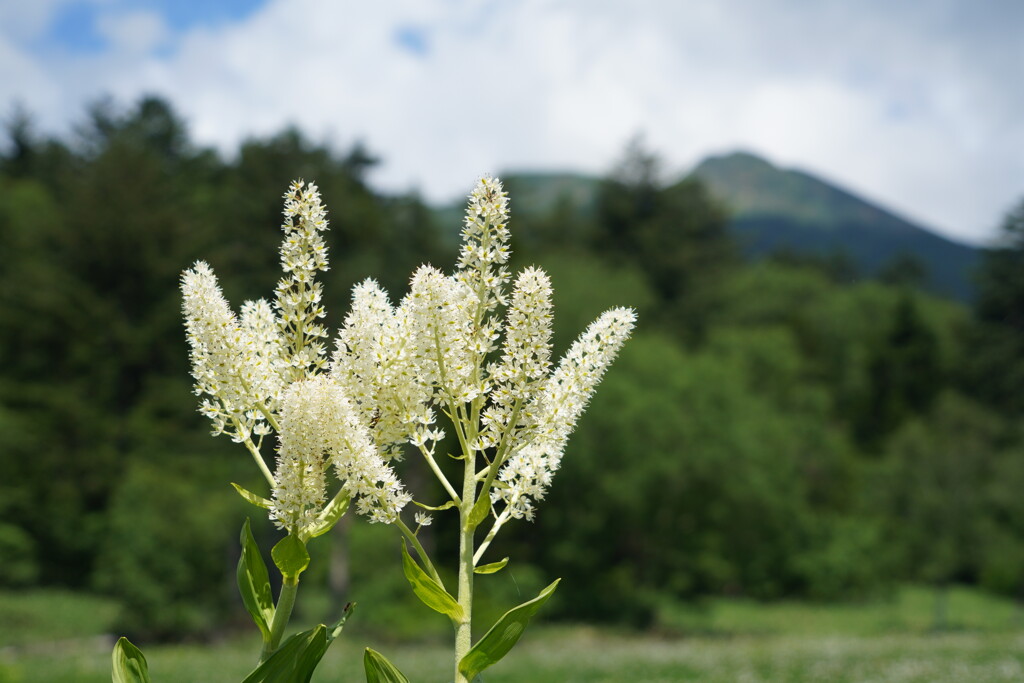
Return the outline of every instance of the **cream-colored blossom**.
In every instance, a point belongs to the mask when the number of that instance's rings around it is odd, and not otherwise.
[[[187,341],[189,345],[195,393],[203,398],[199,410],[212,420],[214,434],[228,433],[236,441],[245,441],[258,426],[257,407],[268,400],[266,370],[250,362],[255,346],[260,345],[251,336],[251,328],[241,325],[223,295],[216,277],[207,263],[200,261],[182,275],[181,284]]]
[[[339,332],[330,373],[345,389],[358,408],[364,420],[370,425],[374,441],[388,457],[400,455],[400,446],[411,440],[419,446],[441,437],[444,433],[430,429],[436,416],[429,406],[433,388],[418,380],[414,357],[416,345],[415,332],[410,329],[407,309],[397,310],[390,305],[386,292],[372,279],[357,285],[353,291],[352,308]]]
[[[275,306],[278,314],[282,337],[286,345],[284,358],[291,381],[311,376],[321,369],[326,361],[326,352],[323,340],[328,336],[325,327],[318,321],[326,316],[322,302],[322,286],[315,278],[316,272],[328,270],[327,250],[321,234],[329,225],[317,186],[299,180],[293,182],[284,196],[285,201],[283,230],[285,235],[280,248],[281,263],[285,276],[277,285]]]
[[[265,420],[265,413],[276,414],[286,378],[282,373],[285,362],[283,358],[284,348],[277,319],[269,302],[261,300],[243,302],[240,317],[240,326],[245,343],[241,350],[242,356],[243,378],[255,405],[262,409],[254,409],[254,417],[257,421],[254,432],[259,435],[270,434],[270,427]]]
[[[286,192],[281,260],[285,276],[278,284],[273,306],[264,300],[245,303],[236,318],[224,298],[208,265],[201,262],[182,276],[184,306],[197,393],[203,396],[202,411],[212,419],[216,433],[227,432],[260,457],[251,437],[269,434],[275,423],[281,429],[271,515],[280,526],[299,532],[322,510],[329,486],[327,472],[332,467],[359,512],[378,522],[394,522],[410,497],[387,463],[407,442],[421,450],[454,499],[458,498],[433,459],[435,447],[445,433],[435,425],[439,411],[454,419],[468,458],[481,453],[491,465],[477,476],[492,484],[489,496],[502,523],[508,516],[532,518],[535,502],[544,496],[560,463],[567,440],[598,382],[632,329],[636,317],[631,309],[613,309],[600,316],[574,344],[556,368],[551,368],[552,291],[549,277],[539,268],[527,268],[517,276],[510,298],[505,291],[509,281],[508,198],[497,179],[482,178],[469,197],[457,270],[450,276],[424,265],[412,275],[408,294],[395,306],[378,283],[368,279],[353,288],[352,306],[339,331],[328,374],[326,368],[321,284],[314,277],[329,266],[322,234],[328,224],[317,186],[295,181]],[[414,517],[420,527],[430,523],[429,514]]]
[[[530,408],[530,424],[499,474],[499,480],[505,484],[492,492],[492,499],[505,501],[512,516],[533,518],[533,502],[543,497],[554,473],[559,467],[566,442],[601,378],[630,334],[635,322],[635,311],[617,307],[602,314],[574,343],[551,376],[543,382]]]
[[[356,509],[373,521],[392,522],[411,499],[393,472],[379,455],[370,435],[368,426],[361,422],[358,411],[339,384],[325,374],[314,378],[295,382],[289,386],[282,403],[280,443],[273,500],[272,516],[280,526],[291,531],[299,530],[310,524],[321,510],[326,498],[326,468],[332,466],[346,491],[355,499]]]
[[[485,448],[498,446],[500,441],[513,442],[518,438],[517,426],[521,423],[522,411],[531,398],[530,390],[546,375],[550,367],[552,312],[550,280],[544,271],[530,267],[521,272],[516,280],[510,304],[506,313],[505,335],[500,362],[490,365],[489,370],[492,387],[489,406],[481,416],[484,427],[480,445]],[[509,425],[514,417],[517,424]]]
[[[480,302],[476,295],[463,281],[446,276],[436,269],[428,266],[422,266],[413,274],[409,293],[401,305],[402,310],[399,316],[400,333],[413,341],[412,358],[417,370],[416,381],[433,389],[438,400],[447,404],[463,404],[474,400],[486,389],[475,371],[481,355],[479,348],[474,345],[479,336],[474,319]]]
[[[484,176],[477,183],[469,197],[462,234],[463,238],[456,277],[476,293],[485,312],[490,312],[498,305],[504,303],[504,287],[509,278],[506,264],[510,255],[508,221],[508,197],[499,180]]]

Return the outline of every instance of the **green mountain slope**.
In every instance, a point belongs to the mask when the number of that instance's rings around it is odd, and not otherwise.
[[[692,171],[731,212],[731,230],[746,255],[755,258],[783,250],[795,253],[829,255],[842,251],[862,273],[873,275],[898,257],[911,255],[927,270],[926,287],[936,293],[963,301],[971,298],[970,274],[979,252],[971,246],[951,241],[810,174],[799,171],[781,169],[752,154],[739,152],[705,159]],[[563,211],[589,220],[594,218],[600,178],[572,173],[517,172],[501,176],[511,196],[513,215],[536,221]],[[435,209],[435,218],[445,226],[461,223],[462,203]],[[456,231],[447,230],[453,241],[457,239]]]
[[[874,273],[901,254],[912,254],[928,269],[928,288],[945,295],[964,300],[971,296],[970,272],[977,258],[977,250],[933,233],[865,200],[807,173],[777,168],[763,159],[746,152],[706,158],[692,173],[706,183],[712,194],[726,205],[732,214],[732,228],[745,253],[755,256],[783,249],[796,252],[829,253],[843,250],[863,272]]]

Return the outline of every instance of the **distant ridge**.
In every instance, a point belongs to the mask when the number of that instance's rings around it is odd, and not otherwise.
[[[899,256],[912,255],[927,269],[926,288],[938,294],[963,301],[970,301],[972,290],[970,275],[979,251],[968,245],[952,241],[810,173],[779,168],[763,158],[744,151],[706,158],[690,173],[707,185],[709,192],[730,211],[730,231],[748,257],[757,258],[783,250],[799,254],[831,255],[843,251],[860,272],[873,276]],[[513,216],[540,217],[560,207],[586,219],[593,218],[601,178],[572,172],[512,172],[501,176],[511,195]],[[443,225],[461,224],[463,207],[461,203],[436,208],[434,214]]]
[[[928,289],[961,300],[968,300],[971,295],[970,272],[977,259],[977,249],[945,238],[809,173],[779,168],[762,158],[744,151],[706,158],[692,171],[731,212],[731,228],[746,254],[756,256],[779,250],[825,254],[843,250],[862,271],[872,275],[902,253],[913,255],[928,269]]]

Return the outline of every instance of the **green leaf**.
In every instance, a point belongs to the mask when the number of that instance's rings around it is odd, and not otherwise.
[[[310,557],[304,543],[295,534],[289,534],[275,545],[271,552],[272,557],[275,564],[281,572],[283,577],[294,580],[307,568],[310,562]]]
[[[123,636],[116,643],[112,653],[112,683],[151,683],[148,671],[147,661],[140,650]]]
[[[403,674],[381,654],[367,647],[364,654],[364,666],[367,683],[409,683],[409,679]]]
[[[266,498],[260,496],[232,482],[232,485],[239,494],[248,502],[259,507],[269,510],[272,506],[272,501]]]
[[[356,603],[348,603],[345,607],[341,618],[336,622],[328,627],[327,636],[328,644],[338,637],[342,631],[345,623],[355,607]]]
[[[457,624],[464,620],[464,612],[462,608],[454,598],[416,563],[409,554],[404,540],[403,539],[402,550],[403,571],[414,592],[425,605],[438,612],[447,615]]]
[[[350,603],[339,621],[330,626],[319,625],[311,629],[294,635],[287,639],[271,656],[244,679],[243,683],[308,683],[314,671],[332,642],[340,633],[345,622],[351,613],[353,607]]]
[[[484,575],[485,574],[492,574],[497,572],[504,568],[509,563],[509,558],[505,557],[500,561],[476,567],[474,570],[475,573]]]
[[[244,679],[243,683],[308,683],[316,667],[326,651],[328,644],[326,627],[321,624],[311,629],[291,636],[265,661]]]
[[[432,511],[440,511],[452,508],[457,504],[453,501],[449,501],[439,506],[430,506],[419,502],[414,500],[413,503],[418,506],[424,509]]]
[[[495,624],[470,650],[459,663],[459,670],[468,680],[472,680],[486,668],[501,660],[512,648],[520,638],[530,620],[556,589],[560,578],[541,591],[537,597],[506,612]]]
[[[348,493],[343,490],[339,490],[338,492],[319,514],[315,522],[310,525],[305,531],[305,535],[309,538],[314,538],[322,535],[332,529],[335,525],[348,510],[351,498]]]
[[[490,497],[488,491],[482,491],[480,496],[477,499],[467,519],[466,524],[466,529],[475,529],[489,514],[491,507]]]
[[[242,550],[237,567],[237,582],[243,602],[262,634],[264,641],[268,641],[270,637],[270,625],[273,619],[275,608],[267,569],[251,531],[249,518],[243,524],[240,539]]]

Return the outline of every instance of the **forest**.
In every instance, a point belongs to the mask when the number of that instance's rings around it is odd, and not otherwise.
[[[850,274],[848,262],[785,252],[746,259],[729,229],[729,213],[697,178],[665,182],[656,171],[657,153],[632,147],[600,182],[592,211],[579,212],[568,201],[519,210],[515,177],[509,179],[514,269],[534,263],[548,269],[554,286],[556,355],[602,309],[633,306],[640,323],[569,442],[564,463],[535,521],[510,525],[498,553],[517,558],[507,577],[494,579],[497,597],[533,593],[556,577],[567,577],[546,611],[548,619],[648,629],[669,629],[680,612],[715,595],[773,601],[854,602],[884,595],[906,582],[929,586],[939,607],[947,590],[964,585],[1024,600],[1024,201],[1008,209],[997,240],[980,255],[969,303],[943,298],[922,289],[917,263],[898,260],[881,275]],[[369,179],[380,160],[362,143],[340,152],[293,129],[246,141],[230,156],[196,144],[170,102],[149,97],[127,107],[103,100],[89,109],[72,135],[40,135],[26,112],[9,119],[0,167],[0,480],[0,588],[59,587],[110,596],[120,603],[119,629],[138,638],[175,640],[207,637],[239,624],[241,608],[232,582],[240,528],[249,510],[228,483],[260,488],[251,462],[225,437],[214,439],[196,408],[181,317],[179,274],[202,258],[220,274],[228,300],[241,301],[268,292],[277,280],[282,196],[293,177],[317,182],[329,211],[331,268],[324,278],[329,327],[338,328],[354,284],[371,276],[400,297],[408,274],[421,263],[450,264],[457,254],[459,215],[430,206],[417,196],[375,192]],[[391,537],[360,520],[349,520],[313,545],[324,605],[359,600],[363,626],[397,634],[421,632]],[[424,542],[443,547],[456,545],[457,527],[440,515]],[[410,457],[399,465],[405,479],[425,483],[423,465]],[[256,537],[270,543],[277,533],[265,519],[252,519]]]

